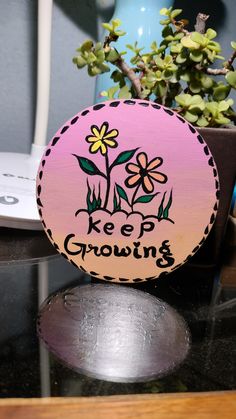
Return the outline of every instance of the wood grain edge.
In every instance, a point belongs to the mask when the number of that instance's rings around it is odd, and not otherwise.
[[[106,397],[58,398],[28,399],[4,399],[0,400],[0,419],[10,418],[25,419],[50,419],[54,418],[59,419],[63,418],[74,419],[102,419],[106,418],[113,419],[141,419],[145,418],[152,419],[186,419],[202,419],[215,417],[213,419],[231,419],[236,418],[236,391],[227,391],[229,392],[197,393],[146,395],[110,396]]]

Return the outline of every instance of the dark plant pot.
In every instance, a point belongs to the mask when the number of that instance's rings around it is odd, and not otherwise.
[[[208,238],[200,251],[198,256],[208,253],[210,244],[211,250],[211,257],[212,263],[217,263],[228,219],[236,175],[236,129],[217,128],[201,128],[199,131],[210,149],[215,160],[218,170],[220,185],[220,193],[219,206],[215,223],[213,228]]]
[[[198,252],[185,264],[171,273],[155,281],[147,283],[143,283],[145,290],[149,289],[150,292],[162,298],[167,299],[167,290],[170,290],[168,297],[168,301],[175,305],[175,296],[179,305],[181,300],[184,308],[186,305],[186,301],[196,303],[196,297],[202,305],[203,301],[210,301],[212,297],[212,288],[214,279],[222,262],[224,255],[222,246],[230,209],[236,174],[236,129],[205,128],[198,130],[209,147],[216,163],[218,171],[220,184],[220,190],[219,205],[216,219],[213,227],[208,237]],[[197,285],[197,297],[196,294],[196,283]]]
[[[210,277],[217,267],[221,259],[221,249],[225,232],[229,214],[236,174],[236,129],[217,128],[203,128],[198,130],[209,147],[216,163],[218,171],[220,184],[220,192],[219,205],[216,219],[213,227],[209,235],[199,251],[191,258],[192,259],[176,272],[173,276],[186,275],[196,279]]]

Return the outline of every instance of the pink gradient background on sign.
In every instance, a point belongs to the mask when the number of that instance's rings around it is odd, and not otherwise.
[[[158,222],[154,232],[145,234],[140,240],[142,246],[155,246],[159,248],[164,240],[168,240],[176,262],[172,267],[183,262],[201,240],[210,219],[216,199],[215,182],[212,170],[208,163],[209,157],[205,155],[202,144],[197,140],[197,133],[192,133],[187,124],[180,121],[175,115],[171,116],[162,109],[158,110],[151,106],[147,107],[140,106],[137,101],[135,105],[128,105],[121,102],[118,107],[110,107],[107,101],[104,108],[93,112],[92,107],[86,116],[78,115],[80,119],[61,136],[59,131],[55,135],[61,137],[55,146],[51,148],[51,154],[47,157],[41,182],[42,190],[40,197],[43,204],[43,218],[47,227],[52,231],[53,239],[59,246],[61,251],[65,253],[63,242],[68,233],[75,233],[75,242],[89,243],[100,246],[106,244],[130,245],[138,240],[137,236],[122,237],[117,228],[112,236],[94,233],[87,236],[86,216],[75,217],[75,212],[80,209],[86,209],[87,178],[91,187],[94,185],[97,193],[98,183],[101,182],[102,198],[104,198],[105,179],[99,176],[89,176],[82,171],[74,154],[88,158],[94,162],[101,171],[105,173],[105,160],[99,151],[95,154],[89,153],[89,145],[84,138],[91,133],[90,127],[95,124],[99,127],[107,120],[110,129],[118,129],[119,135],[116,139],[118,147],[113,149],[108,147],[109,164],[123,151],[140,148],[130,161],[136,163],[136,154],[145,151],[149,160],[158,157],[163,157],[163,164],[156,169],[169,177],[166,184],[154,183],[154,192],[160,192],[149,204],[135,204],[135,210],[146,216],[156,215],[164,192],[166,191],[166,205],[171,189],[173,190],[173,201],[169,213],[175,224],[165,221]],[[129,278],[157,276],[164,270],[171,270],[157,268],[152,258],[142,259],[108,257],[96,257],[90,252],[83,261],[79,256],[70,257],[77,265],[81,265],[88,271],[96,271],[100,277],[104,275]],[[135,189],[125,188],[124,181],[128,176],[124,164],[115,167],[112,171],[111,193],[107,209],[113,210],[113,191],[116,182],[124,188],[129,198],[133,195]],[[110,218],[118,220],[124,218],[122,214],[107,215],[103,213],[104,222],[108,222]],[[130,210],[122,199],[123,209]],[[140,187],[138,196],[145,195]]]

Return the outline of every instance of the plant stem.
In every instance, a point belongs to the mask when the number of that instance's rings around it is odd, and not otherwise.
[[[132,213],[133,212],[133,208],[135,199],[138,191],[141,184],[140,182],[137,186],[137,187],[134,193],[132,199],[130,207],[131,206]]]
[[[204,14],[202,13],[198,13],[196,20],[195,29],[195,31],[201,33],[199,34],[203,34],[205,33],[206,23],[207,19],[208,21],[209,15]]]
[[[139,77],[137,77],[135,71],[131,68],[128,65],[124,60],[120,54],[119,53],[119,58],[115,61],[113,63],[130,81],[136,93],[137,97],[137,98],[141,98],[142,88]],[[110,35],[109,35],[105,38],[104,45],[104,50],[107,51],[112,48],[109,43],[116,41],[118,37]]]
[[[114,63],[121,71],[130,81],[135,91],[138,98],[142,98],[141,96],[142,92],[142,88],[139,77],[138,78],[132,68],[130,68],[120,55],[120,57]]]
[[[105,157],[106,171],[107,177],[106,175],[107,183],[107,187],[106,191],[105,200],[103,208],[106,209],[108,204],[110,190],[111,180],[110,176],[109,163],[108,154],[106,153]]]

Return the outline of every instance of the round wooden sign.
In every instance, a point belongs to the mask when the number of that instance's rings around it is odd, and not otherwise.
[[[153,103],[139,100],[116,100],[95,105],[76,115],[59,130],[48,146],[39,169],[37,184],[37,201],[42,222],[49,238],[61,254],[80,269],[96,277],[110,281],[137,282],[154,279],[172,271],[184,263],[198,250],[210,231],[216,215],[219,183],[215,163],[207,145],[197,131],[181,117],[169,109]]]

